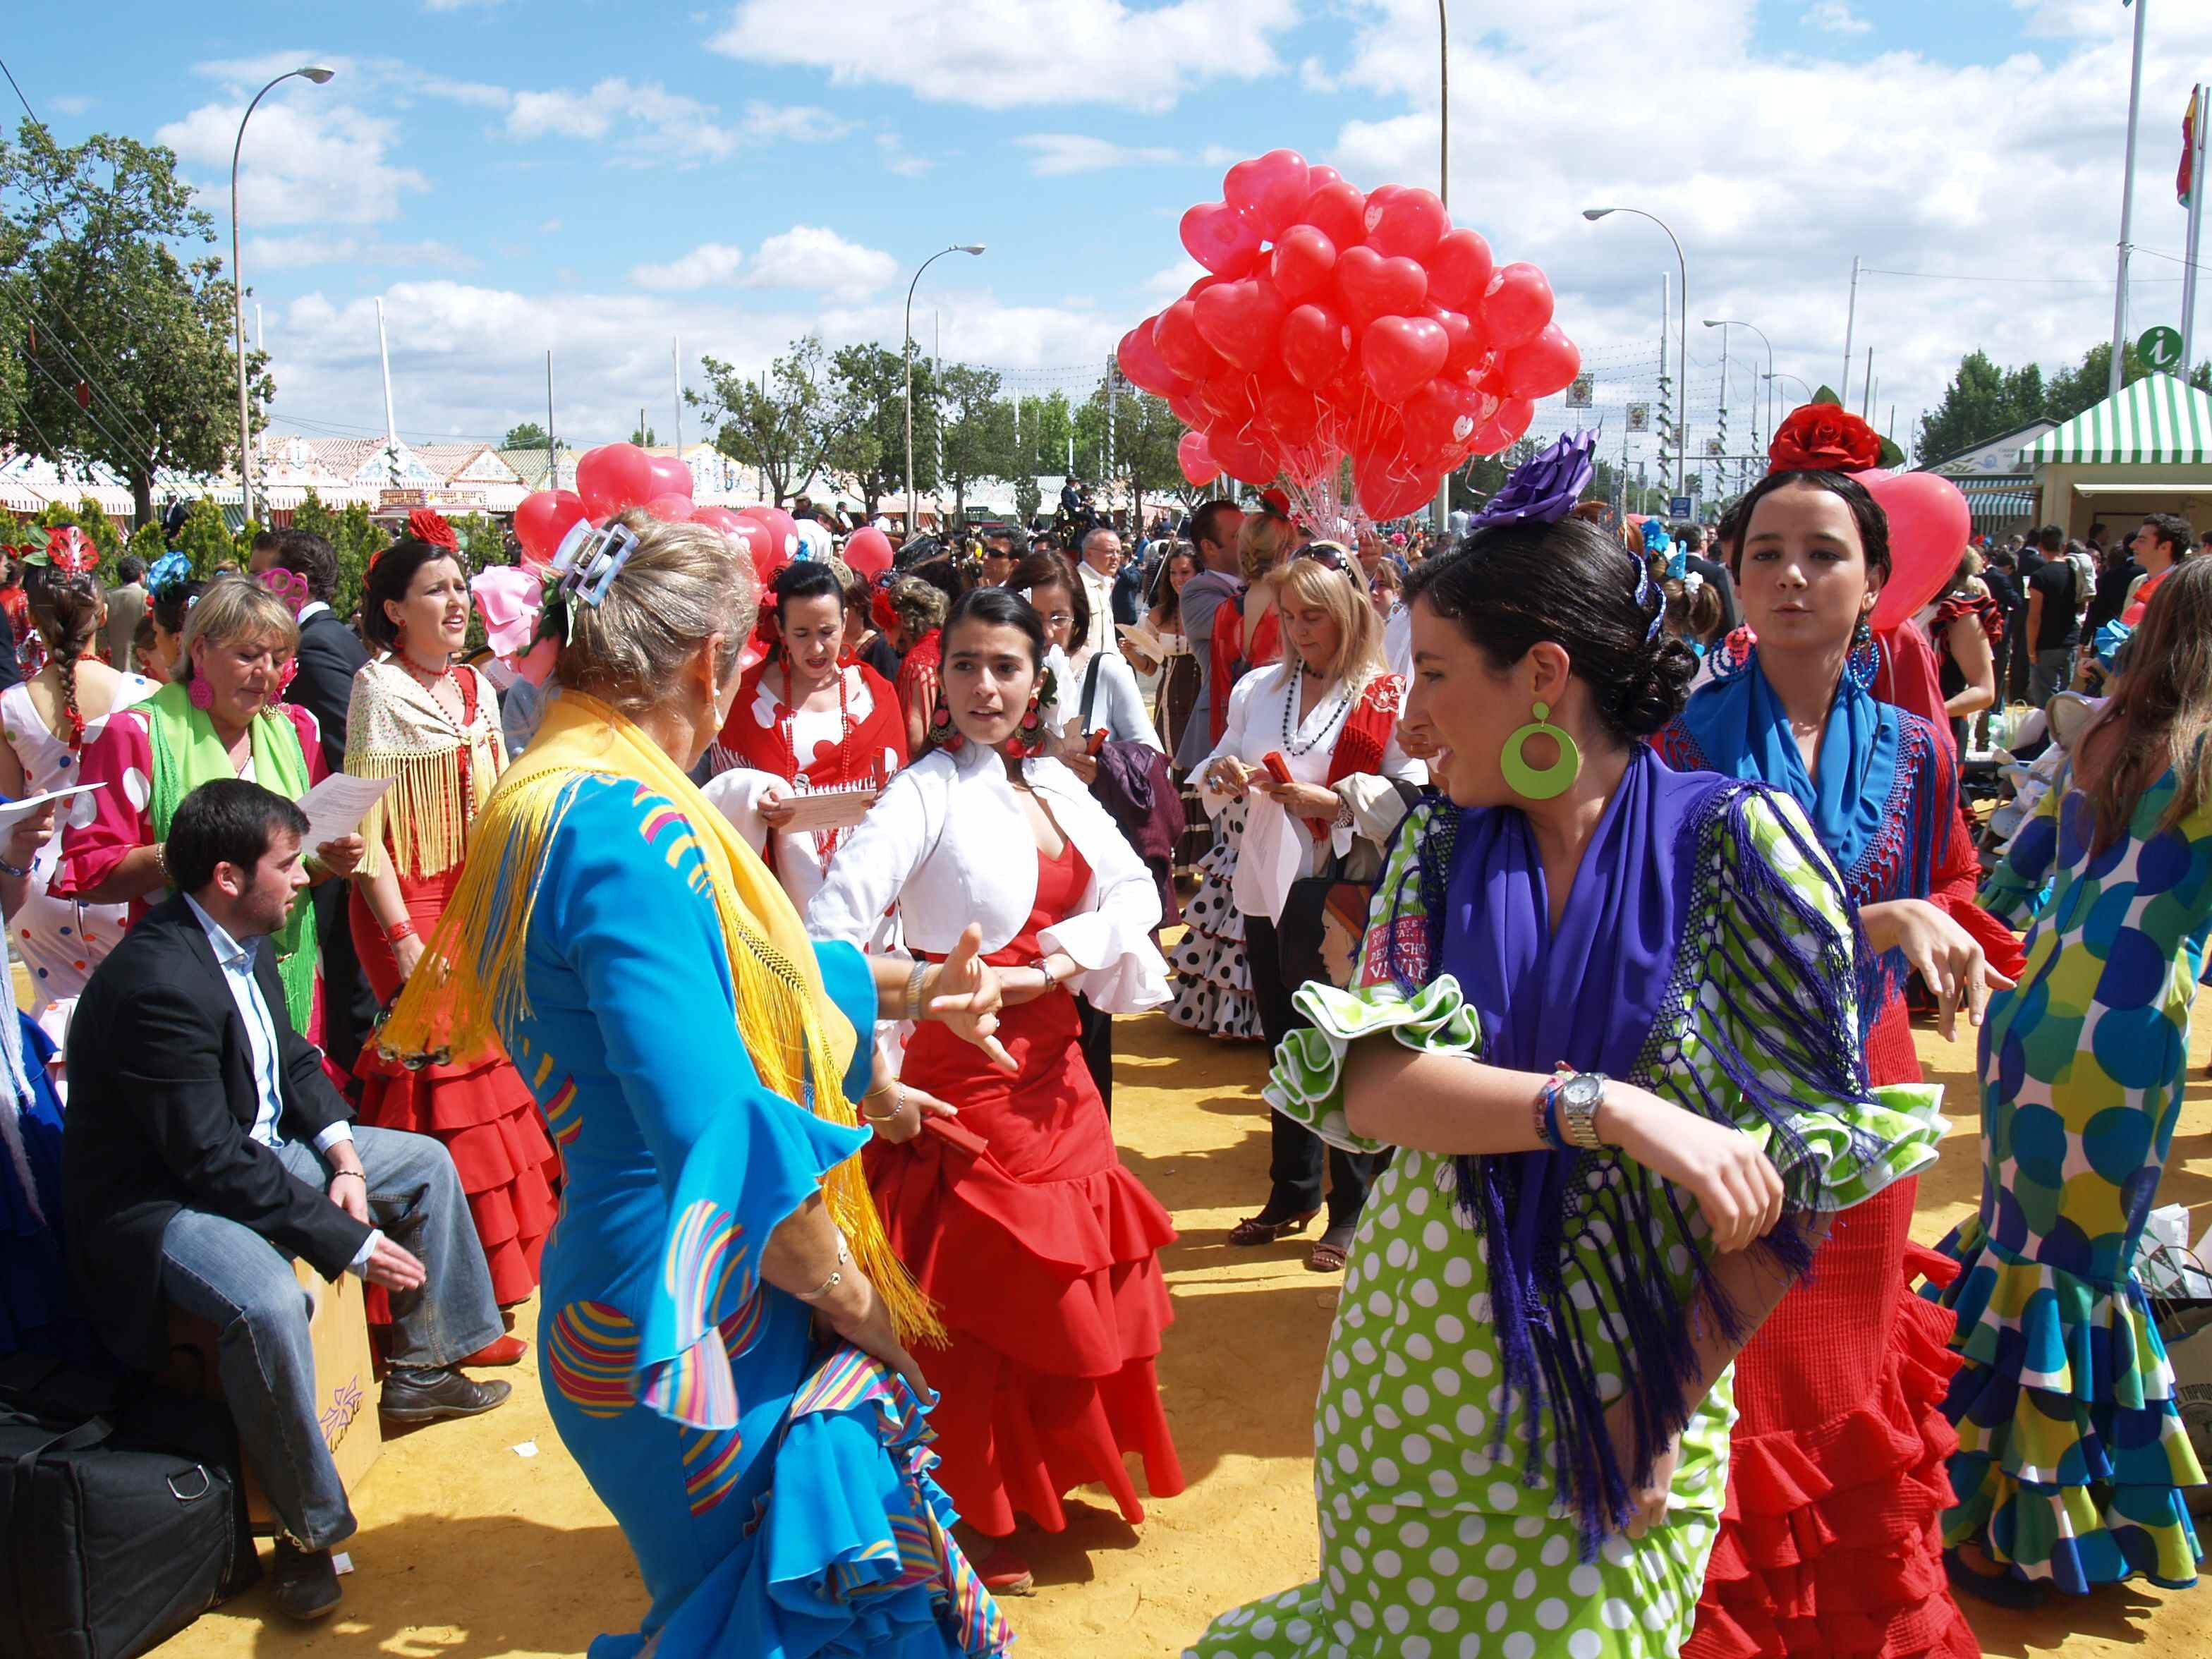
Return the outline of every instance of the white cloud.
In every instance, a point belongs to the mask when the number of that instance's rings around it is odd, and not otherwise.
[[[84,113],[93,106],[94,100],[88,96],[79,94],[64,94],[47,97],[44,101],[53,110],[65,115],[77,115]]]
[[[818,293],[839,300],[856,300],[874,292],[896,278],[900,267],[891,255],[852,243],[830,229],[800,225],[763,240],[744,285],[761,289],[786,289]]]
[[[252,237],[245,242],[243,254],[250,287],[265,272],[309,269],[325,264],[371,265],[460,272],[476,270],[480,263],[476,258],[435,240],[396,242],[353,237],[334,238],[310,234],[288,237]]]
[[[844,136],[853,130],[853,124],[819,106],[775,105],[754,99],[746,104],[743,124],[746,137],[765,142],[780,140],[803,143],[825,143]]]
[[[479,6],[489,7],[503,3],[503,0],[422,0],[424,9],[434,13],[456,11]]]
[[[1204,268],[1190,258],[1184,258],[1159,271],[1143,283],[1141,292],[1164,305],[1183,296],[1192,283],[1206,274]]]
[[[1172,164],[1182,159],[1172,148],[1127,146],[1089,136],[1061,133],[1023,135],[1016,143],[1033,152],[1029,171],[1036,176],[1056,176],[1087,173],[1133,165]]]
[[[515,94],[507,115],[507,131],[517,137],[562,137],[595,142],[614,137],[616,159],[635,161],[722,160],[739,149],[740,135],[719,121],[719,110],[694,98],[671,92],[657,82],[633,82],[622,76],[604,77],[586,90],[524,91]]]
[[[885,131],[876,134],[877,142],[883,164],[887,171],[902,177],[918,178],[930,171],[937,164],[932,160],[913,155],[905,149],[902,137],[896,132]]]
[[[634,286],[660,292],[689,292],[709,286],[726,284],[739,269],[744,257],[738,247],[720,243],[704,243],[672,263],[659,264],[643,264],[632,268],[629,277]]]
[[[240,170],[240,211],[246,223],[261,226],[318,223],[363,224],[384,222],[399,215],[403,194],[427,190],[429,183],[418,170],[391,165],[386,155],[398,131],[393,123],[342,104],[288,96],[274,94],[256,110],[246,137]],[[155,131],[155,141],[173,149],[210,196],[227,199],[228,171],[244,106],[228,103],[204,106]]]
[[[1863,34],[1871,31],[1873,24],[1853,12],[1847,0],[1818,0],[1801,15],[1800,21],[1803,26],[1826,33],[1847,34]]]
[[[829,27],[820,6],[786,0],[739,0],[708,44],[713,50],[747,62],[825,70],[835,85],[890,84],[927,100],[999,109],[1091,102],[1155,112],[1170,108],[1192,88],[1218,80],[1253,81],[1280,69],[1273,42],[1298,21],[1297,0],[1179,0],[1140,9],[1116,0],[1057,0],[1047,13],[1026,0],[976,0],[954,6],[934,0],[845,0]]]

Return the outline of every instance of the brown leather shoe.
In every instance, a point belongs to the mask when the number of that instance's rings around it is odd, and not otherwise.
[[[326,1617],[338,1607],[342,1595],[331,1550],[307,1551],[281,1536],[276,1541],[271,1574],[273,1597],[279,1610],[291,1619],[306,1623]]]
[[[420,1423],[483,1414],[503,1403],[512,1393],[511,1384],[502,1381],[477,1383],[453,1367],[439,1370],[392,1370],[383,1387],[379,1406],[380,1418],[400,1424]]]

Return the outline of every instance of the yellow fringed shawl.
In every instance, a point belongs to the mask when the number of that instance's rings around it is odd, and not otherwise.
[[[572,689],[550,703],[532,743],[501,780],[477,817],[469,864],[383,1034],[383,1042],[404,1051],[471,1053],[499,1036],[499,1026],[529,1012],[523,956],[547,850],[580,777],[628,778],[662,793],[690,820],[708,872],[734,983],[737,1026],[764,1087],[844,1127],[859,1126],[842,1081],[857,1039],[825,992],[811,945],[784,890],[736,831],[659,746],[611,706]],[[896,1257],[856,1158],[832,1170],[824,1182],[825,1201],[905,1340],[948,1340],[931,1304]]]
[[[495,697],[480,678],[475,718],[464,729],[403,666],[378,659],[356,675],[349,702],[344,770],[353,776],[392,781],[392,788],[371,808],[360,830],[368,846],[359,872],[374,877],[395,865],[398,873],[417,879],[440,875],[460,864],[467,854],[471,823],[491,793],[506,761]],[[464,792],[460,758],[465,750],[468,757],[468,788]]]

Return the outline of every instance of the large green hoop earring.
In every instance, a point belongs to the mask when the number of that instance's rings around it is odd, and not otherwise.
[[[1540,701],[1534,703],[1532,721],[1516,730],[1507,739],[1501,755],[1500,768],[1505,782],[1519,797],[1541,802],[1565,793],[1578,776],[1581,763],[1579,751],[1571,735],[1564,729],[1548,723],[1549,705]],[[1523,747],[1529,738],[1539,735],[1550,737],[1559,747],[1559,757],[1548,767],[1538,771],[1524,758]]]

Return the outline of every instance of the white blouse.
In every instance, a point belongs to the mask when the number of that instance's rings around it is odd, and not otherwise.
[[[1317,841],[1273,799],[1248,793],[1246,822],[1231,893],[1240,912],[1279,920],[1292,881],[1324,873],[1332,860],[1350,854],[1355,837],[1383,846],[1405,813],[1404,801],[1392,783],[1425,784],[1426,766],[1404,754],[1394,728],[1376,773],[1349,775],[1330,787],[1353,811],[1352,827],[1333,826],[1328,838]],[[1359,696],[1344,697],[1340,687],[1316,698],[1285,740],[1285,722],[1294,713],[1301,678],[1293,668],[1281,665],[1249,671],[1231,690],[1223,736],[1192,776],[1200,781],[1201,799],[1210,815],[1218,816],[1231,799],[1204,784],[1206,768],[1216,758],[1234,758],[1256,770],[1270,750],[1281,753],[1294,781],[1327,785],[1335,746]]]
[[[1109,649],[1098,653],[1079,653],[1068,663],[1066,684],[1058,688],[1059,730],[1066,737],[1080,738],[1103,726],[1110,739],[1137,742],[1155,750],[1164,749],[1147,711],[1133,667],[1116,651]],[[1099,665],[1098,682],[1087,728],[1078,732],[1085,678],[1093,660]]]
[[[841,846],[828,878],[804,912],[807,931],[816,939],[865,942],[895,902],[908,946],[936,955],[949,953],[969,923],[981,923],[984,952],[1000,951],[1021,932],[1036,904],[1038,857],[1032,828],[996,751],[968,743],[957,752],[935,750],[894,776],[865,819]],[[1024,779],[1089,866],[1092,877],[1077,911],[1038,934],[1043,951],[1066,953],[1082,970],[1066,982],[1099,1009],[1114,1013],[1137,1013],[1170,1000],[1165,963],[1151,937],[1162,915],[1154,879],[1110,817],[1060,762],[1039,757],[1024,762]]]

